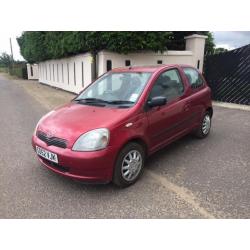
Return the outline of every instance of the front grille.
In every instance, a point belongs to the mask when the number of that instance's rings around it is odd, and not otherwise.
[[[50,137],[45,133],[41,131],[38,131],[37,133],[37,137],[41,140],[43,141],[49,146],[53,145],[54,146],[62,148],[66,148],[67,146],[67,141],[64,139],[59,138],[55,137]]]

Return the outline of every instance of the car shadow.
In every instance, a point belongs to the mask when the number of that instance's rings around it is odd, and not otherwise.
[[[159,164],[155,164],[157,163],[167,161],[171,158],[175,158],[177,154],[178,154],[184,151],[188,151],[187,147],[188,148],[193,145],[200,140],[195,139],[193,135],[189,134],[191,135],[187,135],[172,143],[164,147],[150,156],[148,158],[145,165],[145,168],[151,170],[159,168]],[[175,167],[175,166],[168,165],[168,168]]]

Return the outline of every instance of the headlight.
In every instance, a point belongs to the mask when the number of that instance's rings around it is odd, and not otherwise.
[[[96,129],[88,132],[80,136],[77,140],[73,146],[72,150],[75,151],[94,151],[106,148],[108,144],[109,140],[109,130],[105,128],[99,128],[101,129]]]
[[[43,120],[51,114],[55,112],[55,110],[53,110],[49,112],[42,117],[41,117],[36,126],[34,131],[34,135],[36,135],[36,132],[39,125],[42,121]]]

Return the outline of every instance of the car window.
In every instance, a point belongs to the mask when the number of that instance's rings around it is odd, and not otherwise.
[[[199,72],[194,69],[190,68],[185,68],[183,69],[185,74],[188,79],[188,81],[192,88],[197,88],[204,85],[203,80],[199,73]]]
[[[134,103],[138,100],[152,73],[148,72],[122,72],[120,73],[108,73],[98,79],[91,85],[82,92],[76,99],[92,98],[99,99],[109,102],[116,101],[122,101]]]
[[[159,76],[154,85],[150,93],[149,98],[152,98],[158,96],[165,96],[168,102],[175,99],[183,94],[184,90],[184,86],[182,82],[179,74],[177,69],[172,69],[167,71],[166,71]]]

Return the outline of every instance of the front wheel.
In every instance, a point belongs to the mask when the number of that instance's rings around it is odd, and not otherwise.
[[[209,112],[206,112],[204,116],[203,117],[203,118],[199,127],[195,133],[196,137],[201,138],[205,138],[209,134],[211,127],[211,116]]]
[[[139,144],[137,143],[129,143],[121,150],[116,161],[113,178],[113,183],[118,186],[121,187],[126,187],[136,182],[142,173],[144,165],[145,159],[145,151],[143,147]]]

